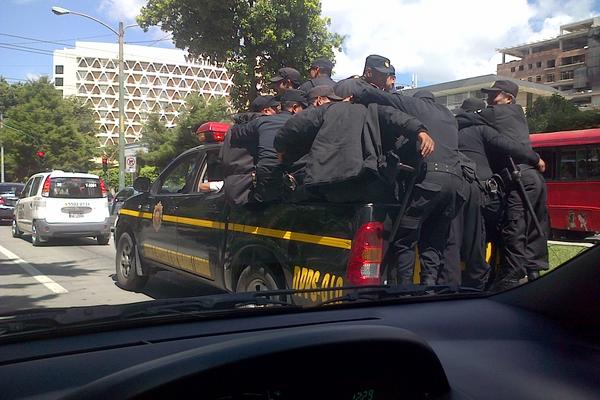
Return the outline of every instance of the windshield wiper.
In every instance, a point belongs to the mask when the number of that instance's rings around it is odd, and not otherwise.
[[[318,304],[320,306],[331,304],[336,304],[361,301],[378,301],[394,299],[408,298],[416,296],[424,296],[462,294],[472,294],[479,295],[485,293],[478,289],[453,285],[378,285],[380,286],[354,287],[352,291],[341,296],[324,301]]]
[[[360,301],[379,301],[416,296],[455,294],[476,294],[483,293],[475,289],[456,287],[444,285],[430,286],[411,285],[405,286],[372,285],[368,286],[347,286],[296,290],[292,289],[237,293],[228,293],[185,298],[154,300],[123,305],[105,305],[99,306],[17,311],[13,314],[0,316],[0,338],[28,332],[44,332],[73,327],[89,327],[104,323],[111,324],[143,319],[165,317],[188,317],[195,318],[212,317],[216,314],[228,315],[232,312],[243,312],[247,309],[271,309],[281,308],[286,310],[312,308],[330,304],[336,304]],[[319,292],[334,292],[344,293],[343,295],[309,306],[303,306],[292,303],[291,296]]]
[[[0,337],[17,333],[51,330],[77,326],[86,326],[106,322],[120,322],[139,318],[165,316],[197,316],[208,315],[218,312],[237,310],[247,308],[259,308],[274,307],[299,308],[301,307],[281,299],[282,296],[293,294],[286,291],[263,291],[242,293],[211,295],[196,297],[158,300],[122,305],[108,305],[85,307],[77,307],[54,309],[18,311],[11,315],[0,316]]]

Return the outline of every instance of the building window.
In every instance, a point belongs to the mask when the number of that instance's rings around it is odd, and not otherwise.
[[[532,77],[528,77],[527,80],[528,82],[532,82],[533,80],[533,78]]]
[[[63,78],[55,78],[55,86],[63,86]]]
[[[542,62],[540,61],[539,60],[536,64],[537,69],[538,68],[541,68],[542,66]]]
[[[573,79],[574,77],[574,71],[572,70],[568,70],[570,71],[562,71],[561,74],[561,80],[566,80]]]
[[[546,64],[547,66],[547,68],[554,68],[556,65],[556,60],[552,59],[553,60],[548,60]]]
[[[536,83],[537,82],[541,82],[542,80],[542,79],[541,75],[537,75],[535,78]]]
[[[515,67],[511,67],[511,72],[515,72],[516,68]]]
[[[63,74],[64,72],[64,66],[62,65],[56,65],[55,68],[55,74]]]
[[[529,70],[533,69],[533,64],[528,64],[528,68]]]
[[[523,71],[524,70],[524,66],[523,65],[519,65],[518,69],[520,70],[518,71]]]
[[[585,55],[574,55],[576,56],[565,57],[561,59],[561,65],[569,65],[574,64],[581,63],[585,62]]]
[[[554,74],[547,74],[546,77],[546,82],[553,82],[555,81]]]

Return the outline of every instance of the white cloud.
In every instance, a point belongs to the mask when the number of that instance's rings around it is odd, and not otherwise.
[[[497,64],[501,58],[496,49],[558,35],[560,25],[593,15],[594,3],[590,0],[540,0],[530,3],[525,0],[456,0],[450,1],[428,0],[381,0],[366,2],[349,2],[345,0],[322,0],[324,15],[332,18],[332,30],[347,36],[342,53],[337,55],[335,73],[338,78],[362,73],[365,57],[370,54],[380,54],[389,57],[399,73],[417,73],[420,81],[438,82],[491,73],[495,73]]]
[[[111,19],[115,21],[125,20],[123,21],[133,22],[139,13],[142,6],[146,4],[146,0],[101,0],[98,9],[105,14]]]
[[[36,81],[40,79],[41,75],[40,73],[32,73],[30,72],[26,74],[26,79],[29,81]]]

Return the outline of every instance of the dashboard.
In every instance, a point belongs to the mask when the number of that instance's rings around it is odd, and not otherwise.
[[[569,267],[563,267],[541,279],[504,293],[487,297],[389,304],[369,304],[332,307],[320,310],[283,312],[257,311],[253,317],[248,311],[232,318],[199,318],[193,321],[132,327],[0,345],[0,398],[65,398],[106,399],[151,398],[262,399],[596,399],[600,392],[600,361],[598,296],[600,283],[597,261],[600,249],[594,247],[588,256],[576,258]],[[566,301],[563,292],[571,294]]]

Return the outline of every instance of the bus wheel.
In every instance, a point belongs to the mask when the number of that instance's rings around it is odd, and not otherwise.
[[[131,236],[127,233],[123,233],[120,237],[118,242],[116,254],[116,275],[119,286],[126,290],[134,291],[142,288],[146,284],[148,277],[147,275],[141,276],[137,275],[136,268],[135,245]]]

